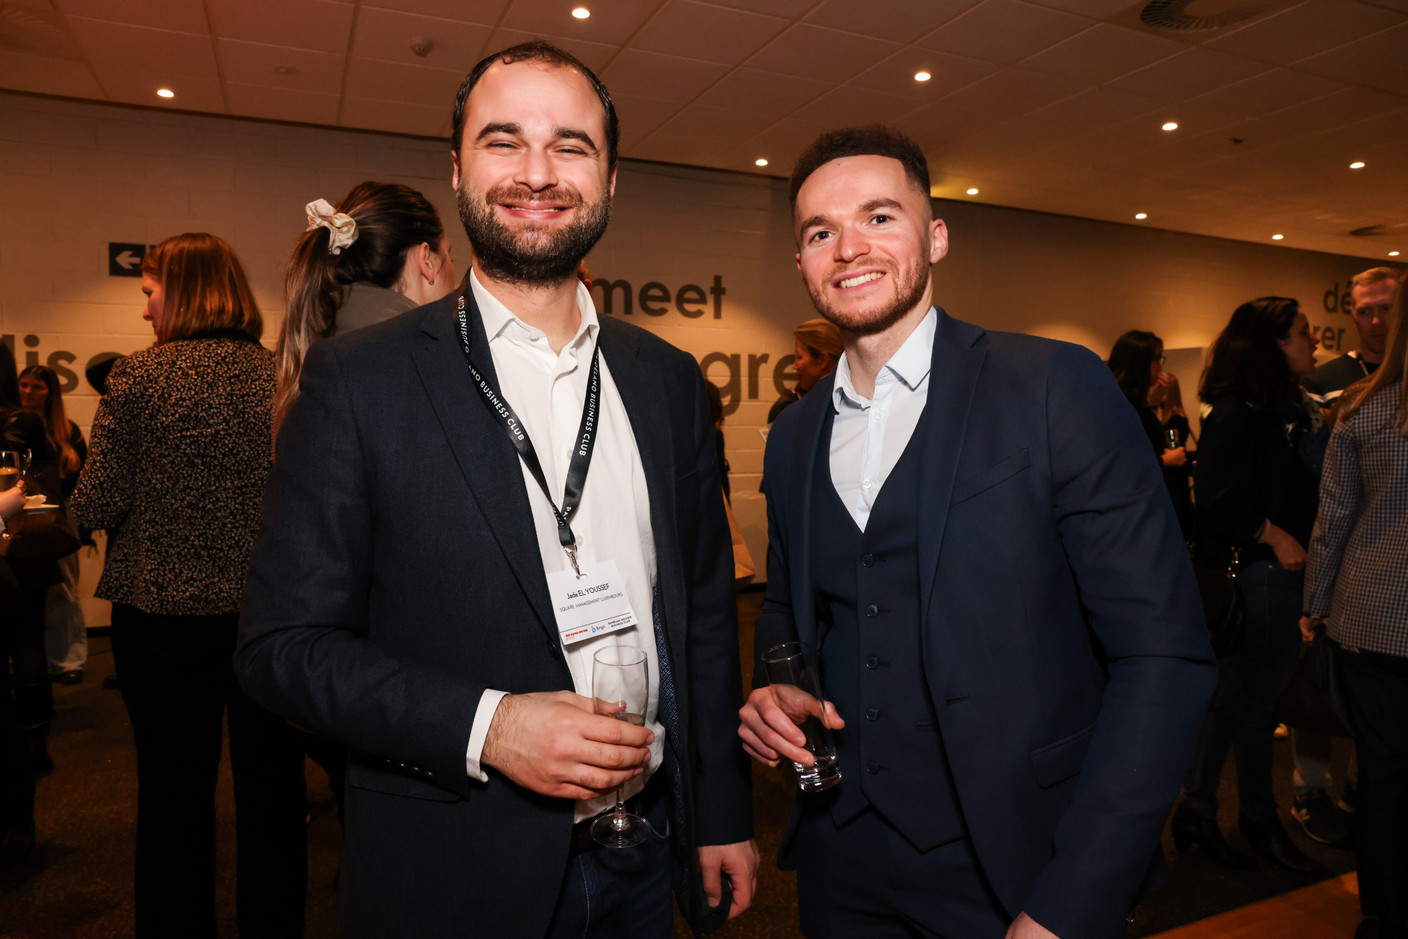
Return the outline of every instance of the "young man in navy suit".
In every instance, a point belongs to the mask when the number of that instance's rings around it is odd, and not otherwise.
[[[846,349],[835,373],[778,419],[764,459],[769,511],[768,593],[756,629],[758,652],[797,637],[818,647],[843,780],[829,791],[799,795],[780,861],[797,869],[801,923],[808,936],[1117,937],[1134,902],[1160,873],[1158,838],[1192,749],[1216,672],[1177,520],[1134,415],[1098,357],[1072,344],[982,330],[933,307],[931,267],[948,251],[947,227],[932,215],[927,164],[917,144],[885,127],[823,134],[799,160],[791,181],[798,266],[816,308],[841,329]],[[741,710],[744,749],[763,763],[811,762],[800,732],[778,708],[769,687],[758,687]]]

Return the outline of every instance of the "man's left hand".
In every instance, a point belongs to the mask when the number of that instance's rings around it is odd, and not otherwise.
[[[1023,912],[1014,921],[1009,928],[1006,935],[1006,939],[1060,939],[1056,935],[1039,924]]]
[[[731,919],[748,908],[756,887],[756,876],[759,865],[759,854],[755,843],[751,840],[727,845],[707,845],[698,847],[698,855],[705,895],[711,906],[717,906],[722,896],[722,876],[728,876],[732,888],[732,903],[728,914]]]

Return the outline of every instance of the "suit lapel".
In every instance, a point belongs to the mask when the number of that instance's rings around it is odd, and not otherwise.
[[[920,442],[924,449],[920,454],[924,481],[919,490],[917,507],[921,612],[929,610],[953,487],[964,442],[976,386],[986,357],[986,346],[981,328],[951,319],[940,309],[932,356],[926,420],[927,430]]]
[[[555,648],[558,636],[519,459],[502,426],[493,419],[473,385],[465,363],[452,301],[430,304],[421,323],[421,337],[413,352],[413,361],[430,402],[474,501]],[[497,386],[497,379],[481,317],[470,292],[468,299],[472,357],[477,368]]]
[[[813,502],[816,473],[829,478],[829,455],[820,450],[821,435],[832,401],[835,376],[834,371],[815,385],[803,400],[792,407],[801,409],[801,418],[788,466],[790,479],[779,481],[781,493],[792,491],[794,498],[795,525],[790,526],[794,533],[788,552],[793,610],[799,640],[817,644],[812,573],[810,558],[812,519],[816,510]]]
[[[660,373],[654,364],[641,356],[639,349],[628,335],[616,329],[615,321],[601,316],[598,342],[602,358],[619,393],[628,416],[647,485],[651,524],[656,550],[658,585],[660,589],[664,624],[669,637],[672,657],[682,662],[684,631],[687,615],[682,564],[678,549],[673,461],[674,434],[690,422],[672,419],[667,406],[668,400]],[[649,611],[636,611],[642,623],[649,622]]]

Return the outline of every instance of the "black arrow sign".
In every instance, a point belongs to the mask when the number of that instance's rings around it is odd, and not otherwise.
[[[141,263],[149,246],[143,244],[123,243],[108,243],[109,276],[132,277],[136,278],[141,276]]]

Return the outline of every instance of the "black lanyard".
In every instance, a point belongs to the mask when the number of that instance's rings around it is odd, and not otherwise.
[[[600,393],[599,347],[594,347],[590,372],[577,442],[569,463],[561,509],[554,501],[535,449],[521,420],[509,404],[474,364],[471,357],[471,337],[466,307],[469,280],[467,275],[457,290],[456,301],[460,337],[467,367],[482,400],[493,416],[498,419],[521,458],[545,495],[557,521],[559,538],[577,576],[581,576],[576,554],[576,538],[570,527],[571,517],[579,506],[595,442]]]

